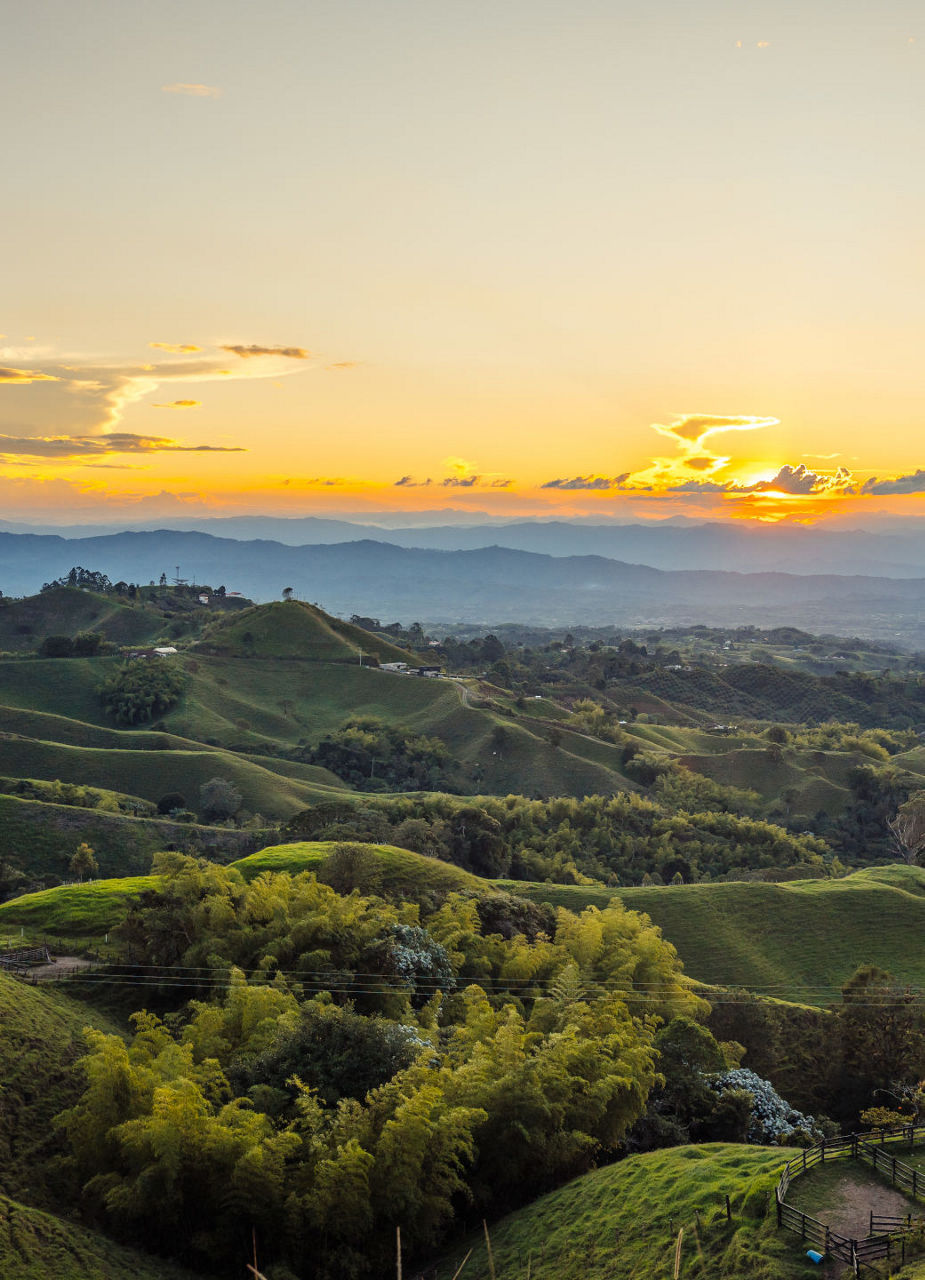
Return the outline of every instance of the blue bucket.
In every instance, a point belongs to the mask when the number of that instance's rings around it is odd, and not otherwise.
[[[817,1264],[821,1263],[824,1259],[824,1255],[813,1249],[809,1249],[807,1252],[807,1257],[813,1262]]]

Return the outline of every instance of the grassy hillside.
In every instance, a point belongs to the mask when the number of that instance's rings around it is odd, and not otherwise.
[[[24,929],[27,935],[77,938],[82,937],[99,938],[121,921],[126,912],[128,902],[148,889],[157,888],[161,878],[154,876],[135,876],[59,886],[14,898],[0,905],[0,940],[5,930],[15,938],[16,931]]]
[[[446,892],[465,890],[484,891],[490,887],[489,883],[453,865],[406,850],[387,845],[366,845],[366,849],[375,854],[380,863],[382,874],[381,892],[387,893],[417,892],[434,890]],[[336,842],[301,842],[266,848],[232,864],[249,880],[264,871],[287,872],[292,874],[316,870],[336,846]]]
[[[79,842],[91,844],[103,876],[125,876],[147,871],[154,853],[167,848],[202,854],[223,862],[252,850],[260,840],[260,833],[169,821],[161,818],[138,818],[68,805],[52,804],[0,794],[0,859],[36,878],[50,874],[65,879],[69,862]]]
[[[165,630],[165,620],[162,614],[140,603],[131,603],[125,598],[69,588],[59,588],[19,600],[3,601],[0,607],[0,651],[28,651],[36,649],[47,635],[73,635],[88,631],[99,632],[108,640],[121,645],[153,643]]]
[[[98,785],[155,802],[168,791],[183,794],[195,807],[198,803],[200,786],[217,775],[233,783],[242,794],[245,809],[272,819],[286,818],[332,792],[332,784],[316,784],[285,777],[230,752],[207,749],[157,752],[79,747],[0,734],[0,774]]]
[[[0,736],[0,773],[92,783],[155,800],[173,789],[194,800],[199,784],[216,775],[230,778],[244,794],[244,807],[275,819],[287,816],[322,796],[325,787],[346,788],[331,774],[318,770],[309,775],[271,757],[278,744],[290,748],[315,743],[354,716],[370,716],[416,733],[441,737],[455,762],[450,771],[458,790],[498,794],[608,794],[634,786],[622,777],[619,748],[565,730],[555,746],[544,724],[498,714],[490,707],[471,706],[465,688],[450,680],[425,680],[337,662],[306,662],[284,657],[267,663],[244,657],[176,658],[186,671],[185,693],[158,724],[158,729],[116,730],[104,715],[97,690],[114,666],[114,659],[0,661],[0,705],[11,737]],[[499,748],[494,736],[502,727],[506,742]],[[259,765],[245,756],[261,757]]]
[[[359,662],[360,651],[382,661],[416,663],[413,655],[368,632],[333,617],[316,607],[303,601],[292,600],[254,606],[230,618],[223,618],[207,628],[198,646],[205,652],[259,658],[293,658],[318,662]]]
[[[8,1280],[129,1280],[198,1280],[191,1273],[173,1264],[118,1245],[96,1233],[37,1209],[0,1195],[0,1273]]]
[[[382,891],[388,894],[501,888],[529,899],[580,911],[587,906],[603,907],[617,895],[629,909],[645,912],[677,949],[689,976],[706,984],[744,988],[815,1006],[838,999],[840,988],[860,964],[873,963],[892,972],[904,982],[925,986],[925,952],[909,943],[925,930],[925,869],[903,866],[868,869],[839,880],[807,880],[781,884],[742,882],[616,889],[480,879],[451,865],[387,845],[369,845],[382,865]],[[98,937],[121,919],[128,898],[154,882],[147,876],[67,886],[26,895],[0,905],[0,927],[57,935]],[[330,842],[304,842],[270,847],[233,863],[249,879],[265,870],[296,872],[315,869],[334,847]]]
[[[82,1084],[74,1064],[86,1049],[82,1031],[88,1024],[110,1032],[117,1030],[101,1013],[48,988],[30,987],[0,972],[0,1155],[0,1190],[10,1194],[41,1193],[41,1163],[55,1148],[56,1136],[51,1127],[51,1118],[75,1099]],[[0,1211],[0,1260],[2,1264],[4,1231]],[[0,1274],[7,1277],[20,1274],[0,1266]]]
[[[808,880],[779,884],[744,882],[620,889],[508,882],[503,886],[532,899],[577,910],[589,905],[603,906],[615,893],[628,908],[645,912],[676,947],[689,976],[711,985],[739,986],[810,1004],[824,1004],[838,996],[838,990],[860,964],[875,963],[907,982],[925,986],[925,953],[909,941],[922,936],[925,925],[925,869],[906,866],[865,869],[839,880]]]
[[[805,1247],[797,1236],[777,1231],[775,1214],[764,1214],[782,1163],[792,1152],[786,1149],[708,1143],[633,1156],[617,1164],[591,1172],[493,1224],[489,1230],[497,1280],[518,1280],[528,1274],[535,1280],[648,1280],[672,1276],[678,1230],[683,1227],[680,1276],[692,1280],[795,1280],[819,1273],[805,1256]],[[483,1237],[477,1235],[460,1242],[437,1269],[439,1280],[450,1280],[470,1246],[473,1251],[463,1273],[467,1280],[489,1280],[492,1274]],[[728,1224],[723,1201],[729,1193],[734,1217]],[[702,1223],[697,1227],[695,1209]]]

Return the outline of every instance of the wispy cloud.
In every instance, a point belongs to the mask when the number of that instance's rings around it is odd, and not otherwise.
[[[34,370],[5,367],[0,367],[0,384],[26,385],[35,382],[49,382],[60,381],[57,377],[53,375]]]
[[[126,453],[147,454],[162,452],[241,452],[246,450],[240,447],[209,445],[186,445],[166,437],[141,435],[133,433],[114,432],[98,436],[73,436],[21,437],[0,434],[0,455],[20,455],[29,457],[66,458]]]
[[[202,402],[195,399],[180,399],[165,403],[154,403],[152,407],[172,409],[186,409],[200,406]]]
[[[410,475],[405,475],[393,483],[395,487],[403,487],[407,488],[414,487],[425,487],[430,486],[434,483],[430,477],[424,480],[416,480]]]
[[[292,346],[267,346],[256,344],[224,344],[221,349],[244,359],[266,356],[284,357],[289,359],[306,360],[311,357],[311,353],[302,347]]]
[[[216,98],[221,96],[222,91],[219,87],[193,82],[175,82],[161,86],[162,92],[166,93],[203,98]]]
[[[346,360],[333,362],[325,365],[325,369],[334,371],[338,371],[354,369],[362,366],[363,362],[361,361]]]
[[[176,354],[185,354],[198,353],[202,351],[203,347],[193,344],[178,344],[162,342],[151,342],[147,345],[152,348]]]
[[[678,442],[683,442],[688,445],[700,445],[702,441],[716,434],[732,431],[755,430],[770,426],[779,425],[779,420],[775,417],[747,415],[723,416],[698,413],[683,415],[674,422],[669,424],[652,423],[653,429],[659,433]]]
[[[156,361],[131,363],[94,357],[84,358],[70,353],[66,356],[43,352],[40,361],[33,354],[27,367],[11,347],[0,348],[0,434],[44,437],[102,435],[120,430],[128,409],[158,392],[174,392],[156,404],[177,409],[198,407],[199,400],[188,393],[194,385],[213,381],[277,379],[302,372],[308,367],[299,360],[240,360],[229,370],[227,353],[173,353]],[[3,384],[12,389],[3,393]]]

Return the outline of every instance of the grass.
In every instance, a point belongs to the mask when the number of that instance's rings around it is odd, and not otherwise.
[[[903,866],[866,869],[840,880],[809,880],[778,884],[743,882],[623,889],[484,880],[452,865],[388,845],[372,845],[382,865],[384,894],[408,895],[459,890],[485,892],[495,888],[578,912],[589,906],[604,907],[615,895],[630,909],[645,912],[676,947],[689,977],[708,985],[742,988],[806,1005],[823,1006],[839,999],[840,989],[860,964],[872,963],[890,971],[901,981],[925,986],[925,953],[908,943],[925,929],[925,869]],[[144,876],[88,882],[25,895],[0,905],[0,928],[13,927],[56,936],[97,937],[114,927],[124,913],[126,899],[157,883],[154,878]],[[329,842],[303,842],[269,847],[232,863],[249,879],[265,870],[296,872],[316,869],[334,846]]]
[[[529,1272],[534,1280],[643,1280],[671,1277],[678,1230],[683,1227],[680,1276],[687,1280],[796,1280],[819,1273],[805,1257],[805,1247],[797,1237],[777,1230],[774,1212],[766,1213],[781,1166],[792,1151],[727,1144],[682,1147],[636,1156],[590,1173],[493,1224],[489,1230],[497,1280],[521,1280]],[[437,1268],[438,1280],[449,1280],[470,1246],[473,1251],[463,1273],[465,1280],[490,1280],[491,1270],[481,1232],[459,1244]],[[727,1224],[723,1200],[729,1192],[734,1220]]]
[[[0,972],[0,1082],[0,1193],[42,1195],[42,1162],[56,1145],[51,1125],[52,1117],[75,1100],[83,1081],[73,1065],[86,1048],[82,1033],[88,1024],[110,1033],[118,1030],[104,1015],[47,987],[30,987]],[[9,1276],[21,1274],[0,1266],[0,1275]],[[3,1227],[0,1223],[0,1260],[2,1256]]]
[[[50,875],[67,879],[69,862],[78,844],[84,841],[92,846],[103,877],[141,874],[149,868],[154,853],[169,848],[210,857],[223,863],[252,849],[262,833],[187,823],[178,823],[162,818],[135,817],[85,808],[48,803],[0,794],[0,859],[36,878]]]
[[[677,949],[688,975],[705,983],[749,989],[808,1004],[825,1004],[838,997],[840,987],[862,963],[878,964],[904,982],[925,987],[925,952],[909,943],[925,930],[925,868],[899,866],[866,869],[839,880],[809,880],[778,884],[739,882],[645,888],[607,888],[502,882],[502,887],[526,897],[579,911],[588,905],[604,906],[615,895],[629,908],[647,913]]]
[[[194,807],[198,804],[200,786],[217,775],[233,783],[242,794],[244,808],[275,820],[289,817],[322,798],[341,793],[342,786],[285,777],[232,752],[204,747],[197,750],[169,750],[159,751],[87,747],[0,735],[0,774],[99,786],[155,802],[168,792],[183,793]]]
[[[382,892],[387,894],[438,891],[446,892],[468,890],[483,892],[489,887],[488,882],[451,864],[390,845],[369,845],[364,847],[377,856],[382,869]],[[270,847],[231,864],[248,880],[265,871],[297,873],[317,870],[336,847],[336,842],[301,842]]]
[[[214,624],[206,631],[200,643],[204,650],[257,658],[297,658],[303,661],[359,663],[359,653],[374,655],[382,662],[404,661],[410,664],[416,663],[413,655],[357,627],[332,617],[316,607],[305,602],[292,600],[255,606]]]
[[[160,887],[160,876],[135,876],[91,881],[82,884],[64,885],[14,898],[0,905],[0,935],[22,929],[34,936],[45,935],[52,937],[98,937],[115,927],[125,915],[128,900],[139,897],[144,891]]]
[[[128,645],[152,642],[163,634],[167,623],[160,613],[140,605],[131,604],[123,598],[70,589],[58,589],[23,599],[6,602],[0,611],[0,651],[25,651],[35,649],[47,635],[74,635],[82,631],[96,631],[114,643]]]
[[[116,1244],[102,1236],[73,1223],[0,1195],[0,1274],[10,1280],[128,1280],[197,1280],[192,1273],[168,1261],[155,1259],[139,1252]]]
[[[531,718],[497,714],[493,709],[465,705],[457,682],[400,676],[341,662],[306,662],[283,656],[270,662],[236,656],[196,656],[174,658],[186,671],[185,693],[155,729],[117,730],[106,720],[97,691],[115,659],[0,661],[0,701],[9,737],[0,736],[0,772],[93,783],[155,800],[169,790],[185,793],[215,775],[229,777],[244,793],[246,808],[273,818],[285,817],[321,797],[326,786],[353,795],[334,775],[320,770],[307,777],[304,769],[274,758],[275,747],[313,744],[354,716],[371,716],[413,732],[441,737],[456,763],[451,770],[454,787],[462,792],[584,795],[607,794],[633,787],[620,775],[620,752],[615,747],[564,730],[558,747],[548,741],[549,728]],[[507,731],[505,745],[498,751],[493,737],[499,725]]]

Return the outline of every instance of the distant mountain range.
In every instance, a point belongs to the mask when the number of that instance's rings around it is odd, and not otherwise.
[[[914,577],[925,572],[925,521],[896,533],[779,525],[772,527],[728,523],[658,522],[627,524],[532,520],[498,523],[419,525],[390,528],[377,523],[315,517],[293,518],[249,516],[170,521],[171,530],[245,541],[270,540],[289,546],[326,545],[368,539],[401,547],[457,551],[495,546],[553,556],[599,556],[662,569],[708,569],[732,571],[870,575],[889,577]],[[0,529],[23,534],[50,534],[76,541],[124,531],[112,526],[30,527],[0,523]],[[156,531],[154,522],[131,531]]]
[[[690,624],[774,626],[788,624],[811,630],[862,635],[925,648],[925,578],[766,572],[746,573],[698,569],[666,570],[595,555],[558,556],[497,546],[468,550],[407,549],[379,539],[298,546],[263,540],[242,541],[195,532],[163,530],[66,539],[56,535],[0,534],[0,587],[6,595],[28,594],[76,564],[107,573],[112,580],[147,582],[179,570],[183,578],[239,591],[260,602],[279,597],[284,587],[336,614],[364,613],[389,621],[498,623],[510,621],[565,627],[578,624],[629,627]]]

